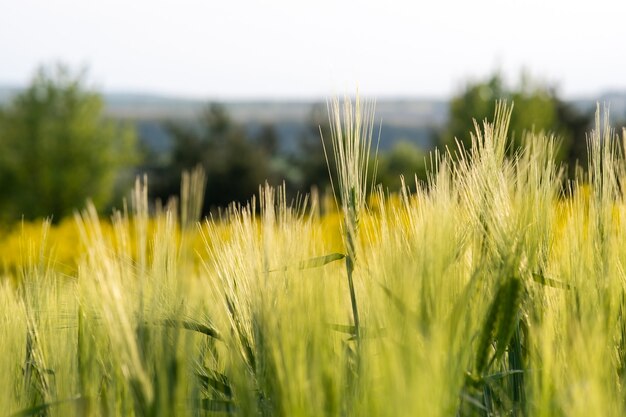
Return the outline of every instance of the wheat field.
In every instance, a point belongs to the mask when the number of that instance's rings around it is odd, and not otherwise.
[[[264,186],[248,205],[232,206],[222,218],[199,219],[204,177],[198,170],[183,177],[180,202],[152,210],[148,204],[146,179],[138,180],[129,204],[110,218],[101,218],[91,206],[77,213],[64,233],[47,223],[22,228],[21,237],[0,243],[5,262],[0,290],[0,415],[15,416],[524,416],[626,416],[626,284],[626,201],[621,189],[626,182],[625,134],[620,138],[597,113],[595,130],[589,133],[589,158],[576,181],[566,181],[554,160],[558,139],[543,133],[526,134],[521,151],[510,152],[507,128],[512,109],[501,102],[492,121],[476,124],[472,149],[452,149],[431,155],[431,178],[414,192],[390,193],[375,186],[375,151],[372,147],[373,104],[331,103],[332,138],[326,141],[336,199],[328,202],[314,194],[296,204],[287,203],[284,188]]]

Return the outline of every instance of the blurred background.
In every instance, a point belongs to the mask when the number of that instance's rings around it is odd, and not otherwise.
[[[460,142],[468,144],[473,119],[491,118],[496,98],[515,102],[511,131],[514,145],[529,130],[552,132],[562,140],[558,159],[568,164],[570,176],[578,162],[586,162],[585,133],[591,128],[597,103],[610,108],[612,125],[620,130],[626,120],[625,3],[618,1],[597,0],[593,2],[485,0],[468,2],[340,1],[237,0],[223,1],[25,1],[0,3],[0,223],[50,216],[59,221],[91,198],[103,213],[120,204],[135,177],[147,173],[152,201],[164,201],[178,193],[181,171],[201,165],[208,174],[205,214],[234,201],[247,201],[266,180],[274,185],[285,183],[290,196],[328,188],[328,172],[319,136],[328,126],[326,99],[359,91],[362,97],[377,99],[376,127],[381,123],[378,180],[390,192],[400,189],[400,174],[424,180],[430,151]]]

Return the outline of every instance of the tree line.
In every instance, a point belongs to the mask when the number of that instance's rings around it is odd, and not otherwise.
[[[277,134],[273,126],[265,125],[252,134],[232,119],[222,105],[214,103],[208,105],[195,126],[184,125],[173,121],[162,121],[173,139],[171,152],[157,163],[150,150],[140,149],[136,132],[132,125],[105,118],[102,95],[87,86],[85,73],[74,74],[63,66],[38,69],[28,88],[15,96],[9,104],[0,109],[0,223],[47,216],[59,220],[84,204],[88,197],[103,211],[119,202],[135,175],[146,172],[149,176],[151,198],[164,201],[177,194],[182,171],[201,165],[208,175],[204,212],[208,213],[234,201],[245,202],[258,191],[258,186],[266,181],[272,184],[284,183],[291,194],[308,193],[313,186],[323,192],[329,185],[329,174],[319,134],[329,139],[328,120],[325,107],[315,106],[299,137],[296,152],[288,155],[279,151]],[[573,167],[587,158],[585,137],[593,115],[578,111],[559,97],[555,89],[524,76],[516,87],[507,85],[498,73],[487,79],[468,83],[450,102],[448,124],[436,134],[439,148],[457,149],[457,142],[468,148],[473,118],[479,121],[493,116],[496,99],[506,99],[515,103],[511,127],[511,152],[515,152],[529,129],[554,133],[561,141],[559,160]],[[392,192],[400,189],[400,175],[406,176],[410,185],[415,174],[419,180],[425,180],[429,149],[420,149],[410,141],[397,141],[391,150],[379,155],[377,181]]]

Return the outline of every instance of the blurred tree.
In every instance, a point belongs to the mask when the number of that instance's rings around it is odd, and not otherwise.
[[[325,141],[327,148],[329,158],[333,158],[331,142],[329,117],[326,106],[320,103],[313,106],[310,113],[309,118],[300,136],[298,146],[298,152],[294,163],[300,170],[296,183],[293,185],[302,192],[308,193],[313,186],[324,192],[330,184],[329,171],[322,142],[322,136]]]
[[[203,210],[207,214],[212,208],[225,207],[232,202],[245,202],[258,192],[258,187],[271,177],[268,152],[274,152],[272,134],[266,128],[261,131],[263,138],[254,141],[247,137],[244,129],[231,120],[224,106],[215,103],[208,105],[197,126],[193,127],[170,123],[166,126],[174,138],[174,143],[170,164],[159,171],[151,173],[151,178],[155,179],[151,188],[152,197],[164,200],[178,194],[181,172],[193,168],[198,165],[202,166],[207,175],[207,186],[205,202]]]
[[[279,146],[279,141],[278,136],[276,130],[272,124],[266,123],[261,126],[259,131],[257,135],[256,141],[261,149],[265,152],[267,156],[271,158],[275,158],[278,154]]]
[[[500,74],[495,74],[485,82],[468,83],[463,91],[458,95],[451,99],[449,107],[449,115],[447,124],[439,138],[439,143],[455,148],[455,140],[459,140],[468,150],[471,144],[470,133],[474,131],[472,120],[476,120],[480,123],[483,119],[493,117],[495,106],[495,101],[500,98],[505,98],[506,96],[502,80]]]
[[[414,144],[406,140],[398,140],[390,151],[379,155],[378,170],[376,181],[391,192],[398,192],[401,188],[401,176],[405,176],[406,184],[411,190],[415,191],[415,176],[422,181],[426,178],[426,160],[427,154]]]
[[[473,119],[481,123],[485,119],[491,119],[494,113],[496,100],[503,99],[514,103],[509,132],[511,137],[512,152],[520,146],[524,131],[555,133],[562,141],[558,160],[574,164],[576,160],[584,160],[586,149],[584,136],[591,120],[591,114],[581,114],[559,98],[554,89],[533,80],[526,74],[522,74],[521,81],[517,89],[510,88],[505,85],[500,74],[496,73],[487,80],[468,84],[462,92],[451,100],[448,124],[439,137],[440,144],[450,146],[455,149],[455,138],[461,142],[467,150],[470,146],[470,132],[474,132]]]
[[[564,135],[567,146],[563,151],[563,158],[568,164],[568,177],[574,178],[577,166],[586,167],[588,155],[587,138],[588,131],[590,130],[592,121],[594,116],[593,110],[585,113],[577,110],[571,105],[558,99],[556,107],[557,117],[559,124],[557,131]]]
[[[16,96],[6,108],[0,109],[0,218],[5,221],[14,221],[22,217],[29,219],[45,216],[51,216],[58,220],[84,205],[86,199],[90,197],[98,209],[104,208],[111,200],[120,168],[133,162],[135,157],[135,131],[129,128],[104,119],[102,97],[84,86],[84,73],[75,76],[64,66],[58,65],[53,68],[41,68],[37,71],[28,88]]]

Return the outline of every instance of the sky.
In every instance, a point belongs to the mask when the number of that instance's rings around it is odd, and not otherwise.
[[[440,0],[386,1],[316,0],[105,0],[0,0],[0,85],[26,85],[37,67],[62,62],[77,70],[86,67],[91,85],[108,92],[141,92],[214,99],[311,98],[353,92],[380,97],[446,97],[459,91],[467,81],[481,79],[498,70],[514,85],[523,70],[542,82],[556,86],[562,97],[590,97],[609,90],[626,90],[626,1],[597,0],[486,0],[462,1]]]

